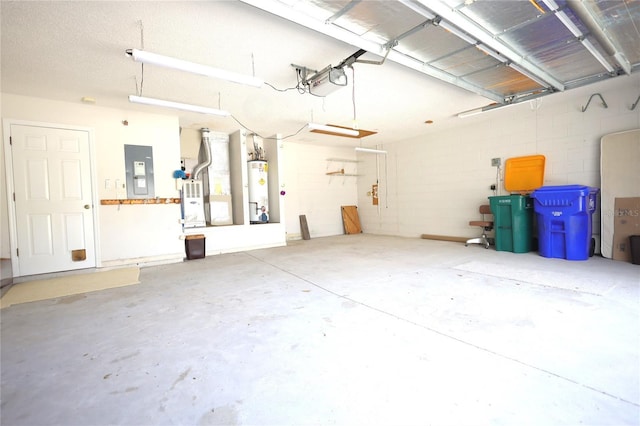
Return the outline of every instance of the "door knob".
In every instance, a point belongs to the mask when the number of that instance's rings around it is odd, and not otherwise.
[[[90,205],[89,204],[85,204],[84,207],[84,209],[90,209]]]

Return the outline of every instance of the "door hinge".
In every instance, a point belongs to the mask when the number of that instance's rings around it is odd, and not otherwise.
[[[16,248],[16,256],[19,257],[19,248]]]
[[[13,200],[15,203],[16,200],[15,195],[15,191],[13,194]]]
[[[12,145],[12,136],[9,137],[10,145]]]

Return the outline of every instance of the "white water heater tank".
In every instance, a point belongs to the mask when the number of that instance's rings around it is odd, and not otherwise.
[[[268,163],[263,160],[252,160],[248,162],[248,184],[249,206],[249,213],[250,223],[266,223],[269,221],[268,186]]]

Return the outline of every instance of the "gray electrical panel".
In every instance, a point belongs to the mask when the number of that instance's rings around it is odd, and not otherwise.
[[[152,148],[151,146],[125,145],[125,159],[127,198],[133,199],[155,198],[154,187],[154,174]]]

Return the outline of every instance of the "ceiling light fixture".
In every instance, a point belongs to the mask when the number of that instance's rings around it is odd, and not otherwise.
[[[322,132],[326,132],[340,134],[342,135],[355,137],[359,136],[359,131],[351,129],[334,126],[320,124],[308,122],[307,127],[312,131],[314,130]]]
[[[134,61],[184,71],[209,77],[222,79],[241,84],[257,87],[261,87],[265,81],[255,77],[224,70],[175,58],[170,57],[136,49],[129,49],[125,51]]]
[[[459,114],[456,115],[460,118],[465,118],[483,113],[484,112],[483,108],[477,108],[475,109],[459,113]]]
[[[355,151],[360,152],[371,153],[378,154],[382,154],[386,155],[388,151],[384,150],[373,149],[367,148],[357,147],[356,146]]]
[[[507,107],[523,104],[525,102],[510,102],[503,104],[493,104],[471,110],[462,112],[456,115],[460,118],[465,118],[479,114],[499,109],[503,109]]]
[[[227,117],[231,114],[227,111],[196,105],[182,103],[152,98],[130,95],[128,98],[129,102],[154,106],[158,106],[175,109],[212,115]]]

